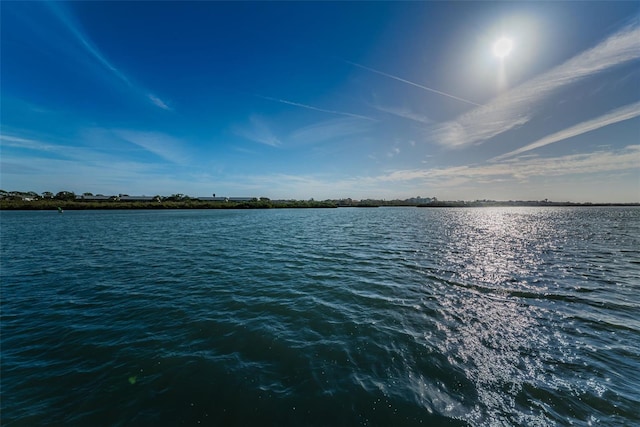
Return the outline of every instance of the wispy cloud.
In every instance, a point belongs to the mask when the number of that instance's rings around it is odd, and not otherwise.
[[[563,176],[579,174],[598,173],[638,169],[640,164],[640,145],[632,145],[616,151],[598,151],[587,153],[547,158],[529,157],[512,159],[501,163],[478,165],[457,166],[442,168],[420,169],[394,171],[374,178],[378,182],[391,182],[416,181],[445,183],[452,179],[467,181],[497,182],[508,180],[525,181],[530,178],[536,177]]]
[[[496,157],[492,160],[501,160],[510,157],[570,138],[576,136],[613,124],[634,118],[640,116],[640,101],[617,109],[607,114],[591,120],[583,122],[579,124],[547,136],[523,147],[505,154]]]
[[[432,193],[472,186],[476,191],[483,188],[490,193],[497,184],[503,184],[510,188],[515,184],[515,188],[531,179],[541,178],[545,179],[550,176],[560,176],[568,178],[574,176],[592,176],[599,173],[618,174],[625,171],[636,171],[640,162],[640,145],[632,145],[616,151],[597,151],[589,153],[547,158],[527,157],[514,159],[498,164],[472,165],[425,169],[396,170],[375,176],[342,176],[317,174],[295,175],[282,173],[237,177],[238,181],[248,183],[266,194],[271,193],[273,197],[307,197],[311,195],[325,195],[332,198],[351,197],[357,194],[375,198],[388,197],[397,197],[404,193],[414,194],[417,188],[427,189]]]
[[[370,131],[372,123],[363,121],[356,118],[339,118],[325,121],[298,129],[290,134],[290,142],[304,144],[317,143],[317,142],[334,140]]]
[[[44,143],[33,139],[19,137],[8,135],[2,134],[0,135],[1,147],[10,147],[26,149],[40,151],[45,151],[49,152],[53,151],[57,151],[59,147],[53,144]]]
[[[362,120],[358,118],[352,118],[348,117],[332,119],[319,122],[293,130],[283,140],[275,134],[272,128],[263,117],[256,115],[252,115],[249,119],[248,125],[234,128],[234,133],[239,136],[258,143],[274,147],[282,147],[286,141],[287,146],[314,144],[325,141],[339,140],[346,137],[367,132],[371,129],[371,122]]]
[[[2,164],[2,178],[3,186],[22,190],[27,189],[40,192],[45,190],[56,192],[62,190],[80,192],[89,191],[107,194],[117,194],[121,192],[126,192],[132,194],[169,194],[173,191],[177,192],[189,187],[189,181],[177,182],[175,168],[169,168],[157,164],[138,162],[119,159],[115,157],[105,158],[99,153],[91,152],[85,152],[82,160],[76,159],[62,159],[39,156],[20,157],[12,154],[7,156],[3,155]]]
[[[391,150],[387,152],[387,157],[391,158],[396,156],[396,155],[400,154],[401,151],[399,147],[395,146],[391,148]]]
[[[235,134],[251,141],[270,146],[277,147],[282,144],[280,140],[273,132],[265,119],[257,115],[252,115],[249,119],[249,125],[241,127],[235,129]]]
[[[18,133],[12,135],[0,134],[2,150],[2,164],[0,168],[3,184],[12,188],[40,190],[101,191],[111,194],[121,191],[131,192],[140,183],[147,184],[162,179],[169,173],[175,173],[175,165],[135,161],[121,153],[108,152],[98,147],[68,145],[71,141],[64,142],[28,137]],[[105,132],[113,138],[113,134],[109,130]]]
[[[236,181],[245,183],[250,187],[276,198],[281,197],[288,198],[293,197],[304,198],[313,195],[330,198],[351,197],[370,197],[374,198],[397,197],[403,194],[419,194],[427,191],[433,194],[454,192],[467,187],[471,198],[475,194],[490,194],[495,191],[496,186],[501,186],[517,193],[517,189],[530,180],[545,179],[551,176],[564,177],[563,182],[571,177],[592,176],[596,174],[619,175],[620,173],[637,171],[640,163],[640,144],[615,151],[598,151],[590,153],[549,158],[520,158],[498,164],[472,165],[425,169],[396,170],[375,176],[342,176],[319,174],[296,175],[283,173],[245,176],[238,176]],[[616,199],[625,200],[624,194]],[[606,197],[601,201],[607,201]]]
[[[535,113],[534,108],[555,91],[565,86],[617,66],[640,58],[640,28],[635,25],[623,28],[594,47],[576,56],[555,68],[505,93],[487,104],[462,115],[455,120],[436,127],[432,135],[438,143],[453,148],[484,141],[506,131],[527,123]]]
[[[404,107],[393,107],[376,105],[374,108],[380,111],[399,117],[409,120],[426,124],[433,124],[433,120],[432,120],[425,116],[418,114],[414,112],[408,108]]]
[[[165,134],[157,132],[148,132],[128,130],[114,130],[113,133],[120,138],[138,146],[172,163],[181,164],[185,164],[188,160],[188,156],[184,150],[185,144],[180,140]]]
[[[140,95],[144,94],[144,90],[135,85],[129,77],[118,68],[110,61],[106,57],[90,40],[82,31],[79,24],[75,23],[71,16],[60,4],[53,2],[47,2],[47,4],[56,17],[60,20],[83,47],[87,53],[100,63],[105,68],[130,88],[134,90]],[[165,110],[171,110],[165,102],[155,95],[151,94],[146,94],[146,98],[154,105]]]
[[[263,99],[288,105],[290,105],[315,111],[339,115],[356,118],[375,121],[375,119],[362,115],[347,112],[325,109],[304,104],[300,103],[277,98],[259,95],[254,95]]]
[[[352,65],[383,76],[402,82],[415,87],[453,99],[472,105],[477,106],[481,106],[481,104],[476,103],[472,101],[432,88],[409,81],[400,77],[377,70],[351,61],[343,60],[347,63]]]
[[[57,141],[49,142],[48,141],[13,135],[0,135],[1,148],[25,149],[76,161],[84,161],[91,159],[107,162],[121,157],[113,152],[113,143],[116,138],[135,145],[164,159],[174,164],[184,164],[190,159],[184,148],[184,142],[171,136],[158,132],[146,132],[133,130],[115,129],[86,129],[83,133],[83,137],[91,139],[99,134],[100,145],[109,144],[111,149],[109,154],[99,146],[79,146],[72,141],[62,142]]]
[[[172,110],[165,102],[156,96],[152,94],[148,94],[147,96],[152,103],[158,107],[165,110],[170,111]]]
[[[30,137],[25,137],[23,132],[12,135],[8,135],[4,134],[0,135],[0,148],[2,148],[2,157],[5,158],[10,155],[14,155],[17,158],[28,158],[31,156],[40,156],[45,156],[50,159],[55,158],[68,159],[82,161],[90,157],[95,157],[101,154],[83,146],[74,145],[69,141],[58,141],[60,140],[48,141],[46,139],[38,139]],[[32,153],[25,155],[24,150],[28,150]]]

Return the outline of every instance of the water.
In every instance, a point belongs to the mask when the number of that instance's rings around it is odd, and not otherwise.
[[[8,426],[59,425],[99,426],[218,425],[338,426],[635,425],[640,424],[640,208],[356,209],[209,211],[89,211],[1,212],[1,348],[2,424]]]

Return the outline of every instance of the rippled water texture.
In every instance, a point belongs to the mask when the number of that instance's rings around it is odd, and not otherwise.
[[[237,425],[400,426],[423,425],[639,425],[640,417],[640,208],[356,209],[211,211],[127,211],[1,212],[1,346],[2,424],[9,426],[56,425]]]

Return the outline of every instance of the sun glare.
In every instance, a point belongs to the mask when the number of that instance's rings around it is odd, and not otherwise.
[[[512,50],[513,46],[513,42],[510,38],[503,37],[498,39],[493,46],[493,52],[495,56],[502,59],[509,55]]]

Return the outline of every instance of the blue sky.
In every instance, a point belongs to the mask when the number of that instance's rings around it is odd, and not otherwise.
[[[435,197],[448,200],[500,199],[612,202],[640,202],[640,8],[637,2],[329,2],[235,3],[213,2],[71,2],[67,3],[1,2],[1,133],[1,188],[7,190],[146,195],[184,193],[193,196],[219,195],[306,199]],[[501,36],[510,39],[514,47],[506,57],[498,58],[491,49]]]

